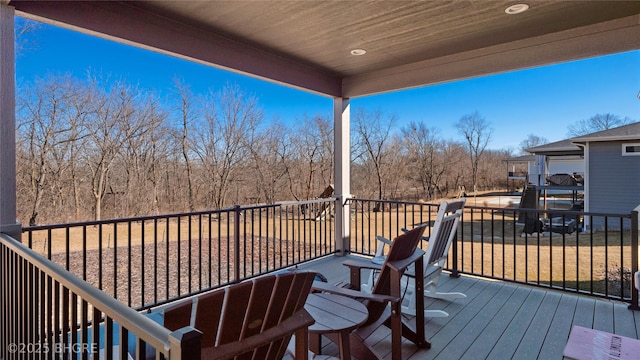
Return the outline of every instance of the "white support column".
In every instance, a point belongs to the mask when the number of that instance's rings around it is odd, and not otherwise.
[[[344,255],[348,253],[350,249],[349,236],[350,238],[350,206],[344,203],[350,196],[350,153],[351,149],[350,142],[350,103],[348,98],[334,98],[334,164],[335,194],[338,199],[336,206],[335,231],[336,250],[338,255]]]
[[[21,226],[16,220],[16,172],[15,111],[15,61],[14,8],[4,1],[0,3],[0,232],[8,234],[16,239],[20,239],[21,231]]]

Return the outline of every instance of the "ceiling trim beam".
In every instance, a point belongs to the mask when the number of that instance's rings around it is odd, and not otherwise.
[[[333,97],[341,97],[341,77],[303,63],[294,61],[265,50],[236,41],[153,14],[122,2],[66,1],[14,1],[10,4],[15,7],[19,15],[108,39],[132,45],[243,74]]]
[[[418,62],[356,76],[345,78],[343,82],[343,96],[351,98],[398,90],[453,81],[552,64],[640,49],[640,16],[631,16],[602,23],[519,41]]]

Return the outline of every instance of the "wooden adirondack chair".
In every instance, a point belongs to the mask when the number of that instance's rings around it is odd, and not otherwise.
[[[388,326],[391,330],[392,360],[402,360],[402,337],[406,338],[421,348],[429,348],[430,344],[425,340],[425,327],[423,311],[416,316],[416,325],[415,330],[404,323],[400,307],[402,299],[400,281],[404,273],[409,266],[415,264],[417,275],[416,288],[422,290],[423,251],[417,248],[426,227],[422,226],[401,235],[394,240],[371,293],[359,291],[361,278],[361,270],[368,269],[376,265],[367,260],[349,260],[342,263],[350,268],[350,281],[351,289],[328,285],[314,281],[313,290],[325,291],[342,295],[363,299],[369,312],[369,318],[363,325],[352,332],[350,338],[351,352],[357,359],[380,359],[379,355],[366,343],[366,339],[378,328],[382,325]],[[416,300],[417,308],[424,309],[424,298],[421,294]]]
[[[455,235],[465,202],[464,198],[460,200],[449,202],[444,201],[440,204],[430,237],[422,237],[428,244],[424,258],[424,281],[425,287],[424,296],[446,300],[451,300],[467,297],[462,293],[458,292],[438,293],[437,288],[444,264],[448,256],[448,252]],[[407,300],[402,305],[402,312],[412,316],[416,315],[415,291],[413,283],[409,283],[406,290]],[[390,245],[392,241],[380,236],[376,236],[379,243],[374,260],[380,263],[384,258],[385,247]],[[445,317],[449,314],[442,310],[429,309],[425,311],[425,317]],[[368,279],[362,286],[365,291],[369,290],[373,284],[376,271],[372,271]],[[407,275],[414,278],[413,269],[407,270]]]
[[[303,308],[315,277],[315,272],[296,271],[261,277],[207,293],[196,298],[195,302],[188,301],[166,309],[164,313],[164,326],[173,331],[189,325],[203,332],[201,355],[201,359],[282,359],[293,334],[295,334],[295,359],[308,359],[308,327],[315,321]],[[195,316],[191,315],[194,309]]]

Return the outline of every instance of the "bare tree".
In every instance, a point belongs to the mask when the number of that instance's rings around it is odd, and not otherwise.
[[[36,21],[24,18],[16,17],[14,28],[15,36],[15,53],[17,58],[26,50],[34,46],[34,44],[28,35],[35,32],[41,28],[42,24]]]
[[[119,181],[112,181],[110,193],[114,196],[120,195],[122,200],[116,202],[121,205],[117,212],[133,215],[141,215],[157,211],[156,205],[158,193],[157,185],[158,179],[156,171],[159,153],[163,155],[166,141],[166,132],[163,125],[168,116],[156,98],[152,94],[138,95],[135,102],[136,106],[134,123],[137,128],[123,139],[121,151],[121,160],[117,169],[113,170],[114,174],[124,171]],[[121,194],[114,192],[114,188],[122,189]]]
[[[174,83],[175,91],[177,98],[177,103],[175,106],[175,110],[180,121],[181,134],[180,141],[180,149],[186,169],[188,207],[189,211],[195,210],[194,198],[193,171],[191,161],[191,146],[189,137],[190,129],[195,120],[198,116],[198,109],[194,102],[194,96],[191,92],[189,86],[185,85],[181,80],[175,78]]]
[[[392,154],[389,150],[388,144],[391,138],[391,130],[393,125],[396,120],[394,116],[387,116],[386,118],[380,110],[369,113],[363,110],[355,112],[354,121],[355,129],[354,160],[359,160],[364,162],[373,168],[373,174],[377,187],[377,194],[379,199],[384,198],[384,186],[385,176],[389,169],[388,157]]]
[[[90,111],[88,102],[80,100],[86,100],[86,93],[81,84],[68,76],[50,76],[45,79],[38,79],[29,86],[25,87],[18,98],[18,116],[21,122],[18,133],[22,144],[28,144],[28,160],[31,165],[30,175],[33,200],[29,220],[29,225],[36,225],[38,216],[41,211],[40,205],[46,197],[60,211],[67,212],[71,209],[67,207],[65,188],[69,185],[66,173],[73,173],[74,150],[78,141],[86,135],[83,129],[85,118]]]
[[[239,170],[239,166],[250,156],[245,139],[253,137],[252,133],[256,130],[262,119],[262,113],[255,98],[246,96],[237,85],[228,84],[218,93],[210,93],[205,102],[204,109],[204,122],[197,137],[197,145],[195,150],[200,160],[207,177],[208,199],[216,208],[222,208],[225,204],[230,184],[234,179],[235,173]]]
[[[284,179],[286,172],[286,167],[284,163],[284,158],[280,156],[280,150],[286,140],[285,134],[287,133],[285,125],[278,121],[274,121],[262,131],[254,133],[252,138],[246,139],[246,145],[251,153],[251,164],[249,168],[249,174],[244,174],[245,181],[236,181],[236,203],[239,203],[239,193],[242,184],[247,182],[252,179],[258,196],[264,199],[265,203],[274,203],[277,199],[277,190],[282,187],[277,185]]]
[[[103,200],[108,192],[115,196],[119,191],[110,187],[110,174],[114,165],[122,153],[122,149],[130,139],[139,136],[147,130],[145,121],[148,120],[138,112],[138,105],[136,96],[139,92],[123,82],[115,82],[107,92],[103,90],[97,80],[93,79],[90,84],[94,95],[96,112],[88,124],[89,130],[88,144],[84,153],[84,162],[91,172],[91,191],[94,202],[94,219],[99,221],[102,217]]]
[[[289,184],[290,193],[296,200],[316,198],[330,183],[332,178],[330,174],[333,168],[332,133],[333,129],[330,120],[319,115],[310,118],[305,115],[289,136],[288,146],[287,152],[280,152],[288,158],[283,160],[286,166],[285,170]]]
[[[424,122],[411,122],[407,126],[402,128],[403,144],[410,165],[413,170],[408,175],[419,183],[428,200],[433,199],[437,193],[441,192],[441,179],[447,169],[447,162],[443,155],[444,145],[444,141],[439,138],[437,129],[433,128],[428,128]]]
[[[491,138],[492,130],[490,123],[477,112],[463,116],[455,125],[459,132],[464,138],[468,149],[471,162],[472,172],[472,182],[474,194],[477,192],[478,170],[480,160]]]
[[[629,124],[635,122],[635,121],[629,118],[622,118],[617,115],[608,113],[604,114],[597,114],[588,119],[580,120],[568,126],[568,131],[567,135],[570,137],[575,137],[613,128]]]
[[[522,154],[526,154],[527,152],[526,150],[530,148],[546,144],[549,142],[546,138],[532,134],[528,134],[526,139],[520,142],[519,147],[521,155]]]

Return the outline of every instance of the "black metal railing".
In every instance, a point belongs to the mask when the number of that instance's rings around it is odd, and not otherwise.
[[[460,272],[484,277],[534,285],[630,302],[632,308],[638,309],[638,295],[632,286],[632,276],[638,269],[638,212],[634,211],[627,214],[608,214],[553,210],[523,209],[482,206],[466,206],[457,235],[457,239],[452,245],[446,267],[454,273]],[[432,204],[364,199],[351,199],[351,252],[373,256],[377,247],[376,234],[391,238],[400,234],[402,228],[410,228],[420,223],[433,221],[437,213],[438,204]]]
[[[2,320],[0,351],[4,358],[21,358],[8,353],[17,341],[21,344],[54,344],[67,352],[78,344],[113,344],[119,336],[122,354],[128,347],[128,332],[134,333],[137,356],[143,356],[146,343],[166,357],[167,342],[189,338],[175,334],[171,337],[145,328],[149,320],[131,309],[148,309],[171,301],[334,253],[335,245],[333,212],[334,198],[311,201],[237,207],[213,211],[25,228],[22,241],[30,248],[3,237],[1,248],[0,309]],[[631,276],[638,268],[638,213],[622,214],[601,214],[567,211],[466,206],[457,236],[449,254],[448,269],[474,275],[626,301],[635,309],[639,308],[637,292],[631,290]],[[406,228],[435,220],[438,204],[360,199],[350,199],[350,252],[372,255],[377,247],[375,234],[393,238]],[[104,326],[104,340],[90,336],[92,326]],[[79,291],[71,273],[86,281]],[[92,293],[92,285],[105,292]]]
[[[268,205],[237,207],[216,211],[25,228],[25,240],[30,246],[101,289],[134,308],[142,309],[326,255],[335,252],[333,221],[329,211],[334,199]],[[462,221],[462,229],[450,252],[449,269],[475,275],[561,289],[633,302],[635,292],[631,290],[631,277],[638,267],[631,250],[637,242],[632,214],[603,214],[550,210],[500,208],[467,206]],[[434,219],[438,204],[361,199],[351,199],[351,252],[372,255],[376,248],[375,234],[393,238],[403,229]],[[531,219],[556,219],[546,224],[533,225],[532,231],[525,230],[524,215]]]
[[[335,252],[333,208],[335,199],[320,199],[300,202],[287,202],[265,205],[237,206],[220,210],[43,226],[24,227],[23,242],[29,247],[132,308],[145,309],[269,272],[288,267]]]
[[[130,356],[135,359],[144,359],[151,355],[156,359],[185,359],[194,349],[200,349],[201,333],[190,327],[173,332],[112,298],[7,235],[0,234],[0,359],[63,359],[116,358],[125,359]]]

